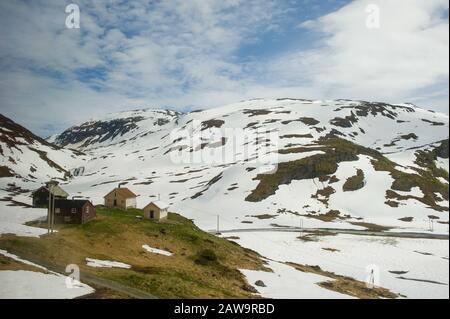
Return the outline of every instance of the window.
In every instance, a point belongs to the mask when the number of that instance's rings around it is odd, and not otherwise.
[[[61,212],[60,208],[55,208],[55,212],[56,214],[60,214]]]
[[[85,209],[85,214],[87,214],[87,216],[90,212],[90,208],[88,205]]]
[[[76,208],[72,208],[71,211],[72,214],[76,214],[77,213],[77,209]]]
[[[71,220],[72,220],[70,216],[64,216],[64,222],[71,222]]]

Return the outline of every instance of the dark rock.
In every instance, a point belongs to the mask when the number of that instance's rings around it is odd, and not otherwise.
[[[448,159],[449,157],[449,141],[448,139],[444,141],[443,141],[441,145],[435,149],[437,157],[443,158],[444,159]]]

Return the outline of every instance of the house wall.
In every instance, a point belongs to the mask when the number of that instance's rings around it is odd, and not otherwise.
[[[42,189],[37,191],[33,194],[33,207],[44,208],[48,208],[49,194],[50,193],[46,190]],[[55,199],[64,199],[67,197],[63,197],[55,196]]]
[[[49,202],[48,196],[48,192],[44,191],[45,190],[40,190],[33,194],[33,206],[36,207],[47,207],[48,209],[48,200]]]
[[[137,207],[137,203],[136,198],[128,198],[126,201],[126,208],[135,208]]]
[[[168,213],[167,209],[162,209],[164,210],[160,210],[160,219],[166,219],[168,217]]]
[[[55,208],[55,224],[82,224],[88,222],[96,217],[96,211],[94,206],[90,203],[86,203],[82,208],[75,208],[73,211],[72,208],[59,208],[59,213],[57,208]]]
[[[82,216],[81,209],[76,209],[75,208],[74,213],[71,208],[55,208],[55,223],[58,224],[81,224],[82,222]]]
[[[96,212],[95,205],[94,207],[91,203],[87,203],[83,206],[82,217],[82,223],[85,223],[95,218],[96,216]]]
[[[117,207],[118,208],[123,209],[132,208],[136,208],[136,198],[131,198],[127,199],[115,191],[105,197],[105,206],[111,208]],[[133,205],[133,201],[130,206],[127,201],[131,199],[135,200]],[[116,206],[114,206],[114,200],[118,201]]]

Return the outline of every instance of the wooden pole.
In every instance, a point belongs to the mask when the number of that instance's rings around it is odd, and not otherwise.
[[[56,196],[52,195],[52,234],[54,231],[54,227],[55,211],[55,197]]]

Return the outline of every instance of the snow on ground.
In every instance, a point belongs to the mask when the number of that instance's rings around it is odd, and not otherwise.
[[[70,299],[93,293],[95,290],[89,286],[73,280],[68,281],[68,277],[48,270],[44,267],[21,258],[4,250],[0,250],[0,255],[10,258],[21,263],[35,267],[44,271],[46,273],[20,270],[19,271],[5,270],[0,271],[0,299]]]
[[[130,269],[131,265],[115,261],[101,260],[94,259],[90,258],[86,258],[87,263],[87,267],[88,266],[96,268],[117,268]]]
[[[255,288],[262,297],[273,299],[347,299],[352,298],[347,295],[325,289],[317,285],[319,283],[329,281],[330,278],[314,274],[301,272],[287,265],[277,262],[270,261],[267,266],[273,270],[273,272],[242,270],[241,271],[246,277],[248,282]],[[266,287],[260,287],[254,284],[258,281],[262,281]]]
[[[66,276],[58,275],[52,273],[47,274],[29,271],[8,271],[0,271],[0,299],[70,299],[93,293],[95,290],[87,285],[79,283],[69,288],[66,284]]]
[[[171,256],[173,256],[173,253],[167,251],[154,248],[151,247],[147,245],[143,245],[142,248],[151,253],[157,254],[170,257]]]
[[[319,266],[324,270],[351,277],[365,282],[367,276],[367,266],[376,265],[380,271],[380,286],[390,289],[393,293],[399,293],[409,298],[449,298],[449,240],[443,240],[394,238],[386,238],[340,234],[335,236],[319,236],[317,242],[304,242],[298,239],[299,233],[282,233],[276,232],[254,233],[243,233],[227,234],[227,236],[236,236],[240,239],[235,241],[243,246],[254,250],[262,255],[275,261]],[[289,290],[295,290],[298,284],[295,280],[298,274],[292,273],[291,279],[292,283],[288,280],[284,289]],[[337,250],[333,252],[328,249]]]
[[[38,237],[48,232],[47,230],[40,228],[28,226],[24,225],[24,223],[37,220],[39,219],[46,218],[47,210],[43,209],[27,208],[15,206],[7,206],[7,202],[0,202],[0,234],[15,234],[19,236],[28,237]]]

